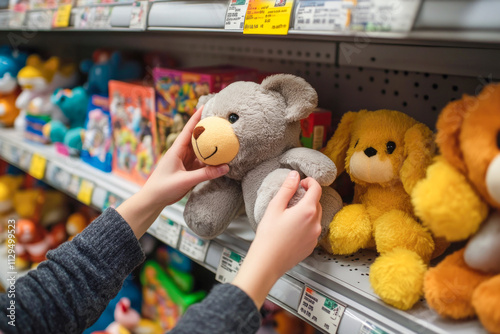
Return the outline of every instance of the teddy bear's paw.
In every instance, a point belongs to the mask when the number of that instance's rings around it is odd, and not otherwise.
[[[330,225],[329,240],[333,254],[351,254],[362,248],[366,248],[370,243],[372,236],[372,225],[368,215],[363,205],[359,204],[352,204],[354,205],[349,205],[340,210],[334,217],[332,222]]]
[[[426,178],[417,183],[411,195],[415,213],[430,230],[438,237],[444,237],[449,241],[459,241],[467,238],[472,234],[476,232],[480,224],[486,217],[488,213],[488,208],[476,193],[467,180],[465,176],[458,171],[440,156],[428,169]]]
[[[500,334],[500,310],[499,306],[500,298],[500,275],[498,275],[480,284],[474,292],[472,298],[472,304],[483,326],[491,333]]]
[[[415,252],[426,262],[430,261],[431,256],[434,250],[434,241],[429,231],[416,221],[411,215],[399,210],[392,210],[384,214],[374,221],[374,237],[378,253],[384,254],[398,248],[404,248]]]
[[[384,254],[377,258],[370,268],[370,282],[375,292],[384,302],[401,310],[408,310],[418,301],[422,294],[423,288],[423,280],[427,267],[423,260],[414,252],[404,249],[396,249],[391,252]]]
[[[463,249],[448,256],[435,267],[428,270],[424,278],[424,293],[429,306],[442,316],[448,317],[454,319],[463,319],[473,317],[475,312],[471,302],[473,292],[479,284],[487,280],[490,276],[482,274],[467,267],[464,261],[463,256],[464,251]]]

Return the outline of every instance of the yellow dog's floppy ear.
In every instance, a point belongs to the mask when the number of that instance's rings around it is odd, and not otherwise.
[[[435,149],[434,136],[431,130],[425,125],[421,123],[417,123],[407,130],[405,134],[404,143],[405,143],[404,152],[405,159],[403,165],[400,170],[400,178],[407,193],[410,194],[417,182],[425,176],[427,168],[430,165],[435,154]]]
[[[459,100],[451,102],[444,108],[439,117],[436,125],[437,129],[436,143],[439,146],[440,152],[446,160],[464,174],[467,173],[467,168],[464,162],[463,156],[460,148],[459,137],[462,125],[470,106],[474,104],[476,98],[466,95],[465,95]]]
[[[358,112],[346,112],[343,116],[332,138],[328,141],[327,145],[323,153],[329,157],[335,164],[337,168],[337,175],[339,175],[345,170],[346,158],[347,150],[348,150],[351,138],[351,133],[352,125],[358,116]]]

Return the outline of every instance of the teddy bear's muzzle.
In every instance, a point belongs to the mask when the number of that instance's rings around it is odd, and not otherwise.
[[[231,162],[237,156],[240,146],[239,141],[230,123],[225,119],[218,117],[208,117],[199,122],[193,131],[192,140],[193,149],[198,159],[208,165],[218,165]]]

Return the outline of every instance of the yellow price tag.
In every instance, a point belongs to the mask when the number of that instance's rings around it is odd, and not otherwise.
[[[45,172],[47,161],[44,157],[36,153],[32,156],[29,169],[29,174],[38,179],[43,179]]]
[[[87,205],[91,205],[92,196],[94,188],[94,184],[87,180],[82,180],[80,186],[77,198],[79,201]]]
[[[288,34],[291,13],[293,8],[293,4],[294,0],[249,0],[248,8],[246,13],[243,34],[263,34],[284,35]]]
[[[56,13],[54,17],[53,26],[58,28],[67,27],[69,26],[70,18],[71,14],[72,6],[71,4],[65,4],[59,6]]]

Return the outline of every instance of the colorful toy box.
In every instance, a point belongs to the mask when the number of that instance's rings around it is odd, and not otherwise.
[[[157,132],[155,112],[155,93],[153,88],[134,83],[127,83],[113,80],[109,82],[110,110],[112,122],[112,131],[115,145],[113,156],[112,169],[115,174],[139,184],[143,184],[152,172],[158,155],[156,151],[157,145]]]
[[[143,303],[142,312],[145,317],[159,322],[165,331],[169,331],[176,325],[178,320],[185,312],[189,306],[202,300],[206,295],[205,291],[192,292],[192,283],[182,287],[178,286],[175,279],[165,272],[157,262],[153,261],[147,261],[141,273],[141,281],[143,288]]]
[[[332,119],[332,115],[331,111],[325,109],[317,108],[314,112],[309,115],[306,119],[301,120],[301,142],[304,147],[313,148],[311,149],[319,150],[325,146],[327,138],[330,138],[331,125]]]
[[[81,156],[82,160],[91,165],[105,172],[111,172],[112,168],[113,144],[112,136],[111,117],[109,109],[109,100],[107,97],[98,95],[92,95],[89,101],[87,116],[85,127],[85,133]]]
[[[257,80],[257,72],[252,69],[227,65],[223,66],[191,68],[180,70],[161,68],[155,68],[153,71],[156,92],[159,151],[163,152],[168,149],[182,129],[190,116],[195,112],[199,97],[208,94],[218,92],[231,83],[237,81],[253,81]]]

